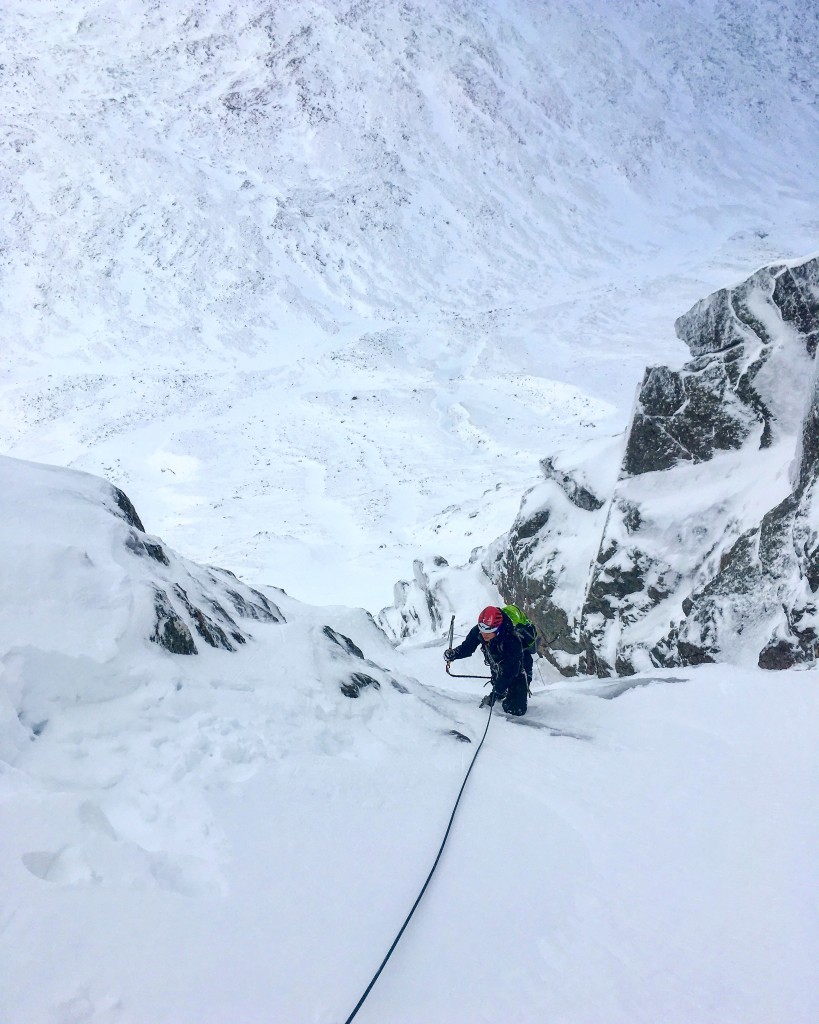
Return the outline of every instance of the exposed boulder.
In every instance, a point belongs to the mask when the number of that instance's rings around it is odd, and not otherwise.
[[[127,548],[135,554],[141,557],[146,556],[166,566],[170,564],[170,562],[161,544],[161,543],[151,541],[147,538],[139,536],[136,531],[131,531],[125,542]]]
[[[383,682],[402,693],[407,693],[406,688],[391,676],[389,671],[366,657],[361,648],[347,635],[328,625],[324,625],[321,629],[316,631],[313,647],[314,656],[321,667],[321,678],[337,679],[339,689],[344,696],[350,698],[358,698],[365,689],[379,691]]]
[[[338,632],[326,624],[322,630],[323,635],[347,653],[355,657],[364,660],[364,655],[360,648],[348,637]]]
[[[144,527],[131,501],[123,491],[116,487],[112,487],[112,491],[116,505],[126,522],[141,532],[145,532]]]

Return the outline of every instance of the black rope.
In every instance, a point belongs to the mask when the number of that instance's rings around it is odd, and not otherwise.
[[[355,1017],[374,986],[396,947],[421,900],[438,865],[450,832],[459,803],[468,779],[487,734],[492,714],[492,707],[490,706],[486,727],[482,738],[478,746],[465,776],[450,817],[449,822],[440,847],[432,867],[422,888],[401,928],[378,969],[350,1015],[343,1024],[349,1024]]]

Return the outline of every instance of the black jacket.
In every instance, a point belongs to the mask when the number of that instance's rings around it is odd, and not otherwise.
[[[502,613],[503,620],[498,632],[489,642],[484,642],[477,625],[471,629],[463,643],[453,649],[454,660],[470,657],[480,645],[483,651],[484,659],[491,672],[494,690],[499,694],[504,694],[514,683],[519,682],[523,672],[523,649],[521,641],[512,622],[506,614]]]

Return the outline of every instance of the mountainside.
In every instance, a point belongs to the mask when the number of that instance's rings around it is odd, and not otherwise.
[[[358,1024],[814,1024],[819,1017],[819,757],[815,669],[819,628],[819,257],[819,92],[819,6],[799,0],[241,0],[5,0],[0,13],[0,764],[0,1024],[338,1024],[356,1004],[435,863],[436,875],[357,1019]],[[486,672],[479,656],[444,672],[447,627],[461,640],[481,607],[513,599],[531,612],[543,641],[525,718],[481,707]]]
[[[213,349],[230,356],[282,348],[296,324],[332,334],[354,313],[380,319],[475,311],[554,298],[552,276],[583,283],[630,254],[629,235],[659,251],[692,250],[692,222],[703,247],[707,206],[718,216],[727,192],[735,205],[767,195],[769,215],[745,229],[782,230],[789,190],[801,190],[815,154],[816,90],[812,64],[819,12],[809,6],[766,2],[674,4],[669,11],[641,2],[605,8],[591,0],[566,4],[312,2],[290,5],[222,2],[186,5],[59,3],[5,6],[4,93],[13,97],[6,127],[17,188],[6,192],[7,209],[14,213],[5,248],[21,356],[78,354],[96,361],[112,351],[178,358]],[[638,223],[662,206],[662,217],[651,226]],[[771,202],[771,180],[785,201]],[[574,59],[580,43],[588,59]]]
[[[131,4],[13,0],[2,7],[0,78],[6,99],[0,188],[3,284],[0,443],[7,454],[101,472],[130,493],[163,536],[205,562],[218,558],[254,580],[267,579],[314,600],[356,599],[375,609],[387,599],[383,581],[436,550],[456,562],[503,530],[544,451],[623,426],[644,364],[681,358],[668,315],[754,265],[811,251],[817,236],[816,10],[794,0],[657,4],[381,2]],[[440,499],[453,465],[459,467],[457,492]],[[493,511],[481,497],[499,483]]]
[[[370,980],[426,878],[479,739],[486,735],[433,882],[356,1020],[412,1024],[604,1019],[608,1024],[686,1024],[715,1018],[765,1024],[785,1014],[790,1024],[812,1024],[819,1010],[815,976],[819,939],[812,885],[819,846],[819,759],[814,733],[819,704],[813,673],[742,671],[724,665],[658,671],[621,680],[538,683],[526,719],[513,720],[478,708],[482,683],[443,674],[443,640],[395,648],[361,609],[309,607],[272,588],[248,587],[223,571],[195,564],[146,531],[133,505],[107,481],[84,474],[0,457],[0,894],[0,1016],[5,1024],[261,1024],[273,1020],[332,1024],[346,1018]],[[499,600],[475,563],[466,573],[456,632],[471,626],[471,605]],[[491,984],[487,984],[487,950],[503,950]]]
[[[609,451],[609,471],[619,463],[618,479],[588,486],[589,471],[547,458],[542,465],[547,480],[528,494],[510,534],[497,544],[486,566],[505,596],[529,608],[550,648],[549,659],[564,672],[631,673],[648,668],[723,660],[780,668],[816,660],[819,635],[817,608],[819,541],[817,416],[817,340],[819,336],[819,259],[764,268],[740,286],[715,293],[677,321],[677,330],[693,357],[679,372],[662,366],[647,369],[622,456]]]

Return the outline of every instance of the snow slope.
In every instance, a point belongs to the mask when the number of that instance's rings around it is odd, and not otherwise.
[[[816,8],[793,0],[528,3],[359,2],[328,0],[273,5],[259,0],[176,3],[8,0],[0,14],[0,79],[6,101],[0,187],[3,285],[0,444],[7,454],[101,472],[128,491],[170,544],[311,600],[382,606],[413,558],[436,553],[456,562],[507,527],[541,456],[585,436],[622,430],[645,363],[681,361],[672,319],[704,294],[737,280],[762,263],[815,251],[817,234]],[[452,504],[461,509],[441,531],[441,511]]]
[[[151,621],[139,599],[147,575],[160,571],[203,580],[209,572],[168,550],[168,567],[139,556],[126,546],[132,527],[111,508],[111,487],[91,476],[3,459],[0,517],[4,569],[0,629],[2,712],[0,779],[0,1019],[5,1024],[223,1024],[279,1021],[330,1024],[346,1018],[382,958],[424,880],[486,718],[478,706],[480,682],[450,680],[442,671],[442,643],[394,649],[365,612],[339,608],[312,608],[269,590],[286,621],[250,623],[251,638],[232,652],[202,644],[197,656],[172,655],[148,639]],[[819,905],[814,881],[819,844],[819,761],[813,724],[819,711],[814,672],[767,673],[708,666],[617,681],[539,682],[527,719],[513,722],[495,713],[438,871],[415,917],[356,1020],[402,1024],[534,1024],[538,1022],[810,1024],[819,1012]],[[323,630],[325,625],[356,642],[381,684],[350,700],[338,684],[361,660]],[[472,622],[464,610],[457,632]]]

